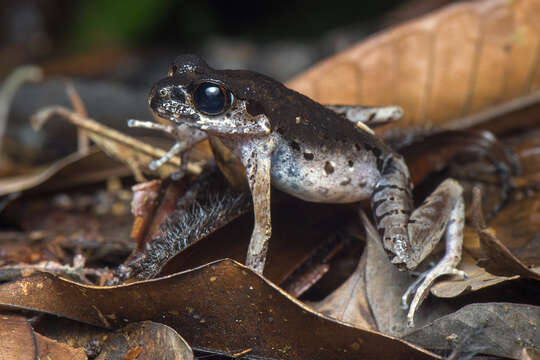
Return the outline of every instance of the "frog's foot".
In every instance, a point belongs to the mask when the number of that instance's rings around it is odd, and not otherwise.
[[[456,276],[459,280],[464,280],[468,278],[465,272],[456,268],[459,258],[457,262],[453,259],[444,257],[435,267],[420,274],[414,283],[410,285],[403,295],[402,298],[402,307],[405,309],[409,309],[407,316],[407,322],[409,327],[414,327],[414,316],[419,307],[427,296],[435,280],[441,276],[448,275]],[[414,293],[414,297],[408,306],[409,299]]]
[[[450,214],[445,234],[446,252],[442,259],[438,262],[436,266],[422,274],[407,290],[402,298],[402,303],[406,304],[410,296],[414,293],[412,301],[409,307],[409,311],[407,316],[408,326],[414,326],[414,316],[417,310],[428,294],[431,287],[436,279],[444,275],[451,275],[456,276],[462,279],[466,279],[466,273],[456,268],[461,259],[463,238],[464,216],[464,202],[462,197],[458,196]],[[452,184],[453,180],[447,181],[447,183]]]

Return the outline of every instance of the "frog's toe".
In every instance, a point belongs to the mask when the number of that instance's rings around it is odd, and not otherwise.
[[[465,272],[445,262],[441,262],[433,268],[422,273],[418,278],[406,291],[402,297],[402,307],[407,308],[408,301],[412,294],[414,295],[410,304],[408,307],[407,322],[409,327],[414,326],[414,316],[419,307],[427,296],[435,280],[441,276],[448,275],[454,276],[461,280],[467,279],[467,276]]]

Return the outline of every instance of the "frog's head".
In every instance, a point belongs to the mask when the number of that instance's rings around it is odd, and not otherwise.
[[[196,55],[181,55],[169,67],[168,77],[157,82],[152,89],[149,96],[149,104],[153,112],[158,116],[178,124],[183,123],[205,130],[212,129],[213,125],[225,126],[230,117],[230,113],[234,110],[235,98],[218,72],[208,66],[206,62]]]

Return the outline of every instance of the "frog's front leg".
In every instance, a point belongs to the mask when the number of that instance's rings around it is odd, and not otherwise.
[[[358,105],[326,105],[326,107],[343,116],[348,120],[354,123],[359,127],[364,129],[368,128],[368,132],[373,132],[370,128],[374,128],[380,126],[394,122],[400,119],[403,115],[403,111],[401,107],[395,105],[378,107],[366,107]]]
[[[275,146],[273,138],[269,136],[250,138],[242,144],[241,156],[241,160],[244,166],[250,189],[252,194],[254,213],[254,227],[247,252],[246,265],[259,273],[263,273],[269,241],[272,232],[271,223],[270,191],[271,185],[271,155]]]
[[[207,133],[198,129],[189,127],[185,124],[179,124],[178,126],[164,125],[148,121],[143,121],[132,119],[128,120],[128,126],[156,130],[164,132],[172,136],[176,141],[170,149],[160,158],[151,162],[148,166],[152,170],[156,170],[176,155],[182,153],[181,172],[183,172],[187,163],[185,160],[185,151],[195,144],[204,140],[208,137]]]
[[[412,270],[430,253],[444,234],[446,239],[446,253],[436,266],[427,272],[417,285],[405,294],[407,298],[409,292],[415,292],[407,316],[409,324],[412,325],[415,312],[428,293],[431,286],[436,279],[443,275],[458,275],[464,278],[465,272],[455,269],[461,258],[461,251],[463,238],[464,214],[464,205],[461,186],[453,179],[446,180],[428,197],[420,207],[413,211],[412,202],[411,185],[408,170],[402,158],[394,154],[387,158],[383,166],[380,179],[376,186],[372,196],[371,204],[378,230],[381,234],[384,248],[394,257],[390,260],[402,269]]]

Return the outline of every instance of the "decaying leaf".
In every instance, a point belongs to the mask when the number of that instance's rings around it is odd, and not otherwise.
[[[130,174],[128,169],[102,152],[95,149],[90,149],[88,154],[75,153],[67,156],[45,167],[36,168],[33,172],[22,175],[0,179],[0,196],[23,191],[34,189],[39,186],[39,190],[55,190],[62,189],[67,187],[96,182],[103,181],[112,176],[126,176]]]
[[[180,335],[173,329],[165,325],[148,321],[132,323],[118,330],[107,338],[103,345],[100,353],[96,360],[117,359],[136,360],[172,359],[185,360],[193,360],[193,353],[190,347]]]
[[[520,97],[532,98],[530,101],[520,100],[526,105],[538,101],[537,92],[540,86],[540,72],[536,58],[540,35],[540,0],[484,0],[454,4],[434,13],[408,22],[375,36],[322,62],[289,82],[288,85],[322,103],[379,105],[398,104],[404,108],[404,118],[389,128],[397,126],[426,128],[443,127],[449,123],[453,129],[467,127],[498,115],[467,117]]]
[[[478,261],[478,265],[486,269],[489,273],[502,276],[513,276],[518,275],[522,277],[540,280],[540,267],[533,269],[529,268],[515,256],[505,247],[489,229],[484,229],[479,232],[480,243],[487,257]]]
[[[69,346],[55,341],[36,333],[26,319],[22,316],[4,313],[6,314],[0,314],[0,358],[4,360],[30,359],[83,360],[87,359],[84,349],[80,348],[73,348]]]
[[[232,349],[252,349],[249,356],[270,357],[286,359],[326,359],[330,358],[351,359],[365,358],[432,359],[436,357],[404,342],[375,332],[355,328],[329,319],[309,309],[248,268],[230,260],[223,260],[186,272],[154,280],[113,287],[84,286],[47,274],[38,274],[13,283],[0,285],[0,303],[2,308],[17,309],[27,309],[52,314],[107,328],[123,327],[128,322],[151,320],[165,324],[180,332],[184,329],[190,329],[185,335],[187,341],[195,348],[232,355]]]
[[[506,303],[484,303],[468,305],[454,313],[443,317],[424,327],[413,332],[404,338],[408,340],[432,350],[449,352],[458,346],[463,346],[463,352],[479,353],[515,359],[520,359],[522,348],[527,347],[540,349],[540,307],[529,305]]]
[[[351,324],[355,326],[372,330],[377,330],[377,326],[374,319],[369,306],[366,293],[365,269],[365,265],[367,258],[367,251],[365,251],[354,273],[337,289],[320,302],[311,304],[311,306],[319,312],[332,318]]]

